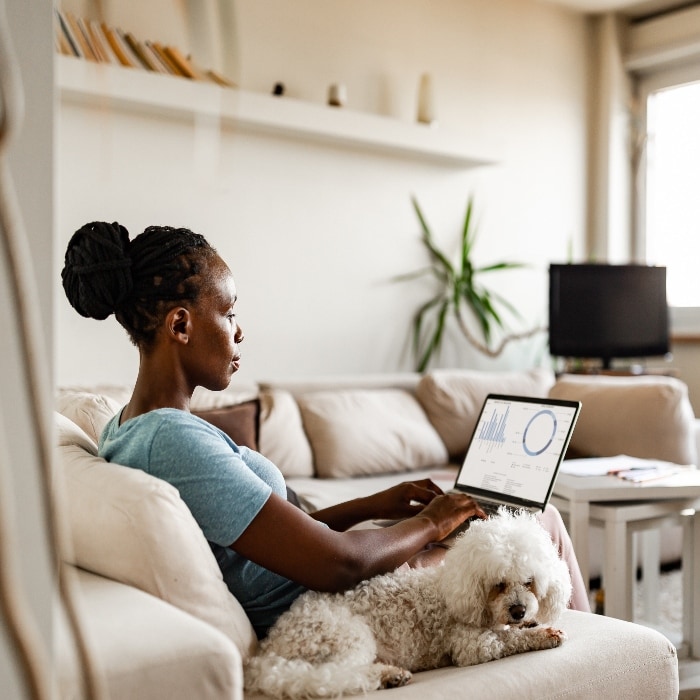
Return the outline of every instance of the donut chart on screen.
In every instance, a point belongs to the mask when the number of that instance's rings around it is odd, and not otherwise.
[[[552,443],[555,437],[557,429],[557,418],[554,412],[549,409],[544,409],[537,412],[528,422],[523,432],[522,443],[523,449],[527,455],[532,456],[540,455],[548,449]]]

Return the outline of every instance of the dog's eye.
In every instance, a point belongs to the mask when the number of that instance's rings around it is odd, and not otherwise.
[[[528,579],[524,584],[527,589],[531,589],[534,583],[532,579]]]
[[[499,582],[495,587],[497,591],[501,594],[505,593],[506,589],[507,586],[505,582]]]

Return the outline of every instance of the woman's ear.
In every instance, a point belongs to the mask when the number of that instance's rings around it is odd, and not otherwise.
[[[190,313],[185,307],[175,307],[169,311],[166,317],[166,327],[169,337],[183,344],[188,344],[191,330],[191,320]]]

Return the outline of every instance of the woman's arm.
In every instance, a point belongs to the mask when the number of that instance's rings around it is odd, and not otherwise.
[[[231,546],[236,552],[266,568],[309,588],[324,591],[343,591],[372,576],[394,570],[430,543],[443,539],[468,517],[484,515],[472,499],[463,494],[437,495],[419,513],[390,527],[339,532],[324,526],[279,496],[272,494],[261,510],[242,534]]]

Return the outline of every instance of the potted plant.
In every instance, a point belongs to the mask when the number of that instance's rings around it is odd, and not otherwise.
[[[472,256],[477,232],[473,222],[473,197],[469,196],[463,226],[458,260],[454,264],[437,246],[430,228],[415,197],[411,200],[421,226],[421,239],[431,259],[428,267],[397,277],[396,281],[406,281],[429,275],[437,282],[437,292],[417,309],[412,322],[413,351],[417,359],[417,371],[424,371],[435,354],[439,351],[449,316],[453,317],[466,340],[479,351],[491,357],[499,356],[507,344],[513,340],[529,337],[543,329],[537,328],[521,333],[509,333],[502,337],[497,346],[490,347],[494,328],[505,329],[501,308],[506,309],[515,316],[520,316],[513,305],[502,296],[491,291],[480,281],[484,274],[502,270],[521,268],[524,264],[513,262],[501,262],[483,266],[476,266]],[[475,318],[483,340],[477,337],[470,327],[468,316]]]

